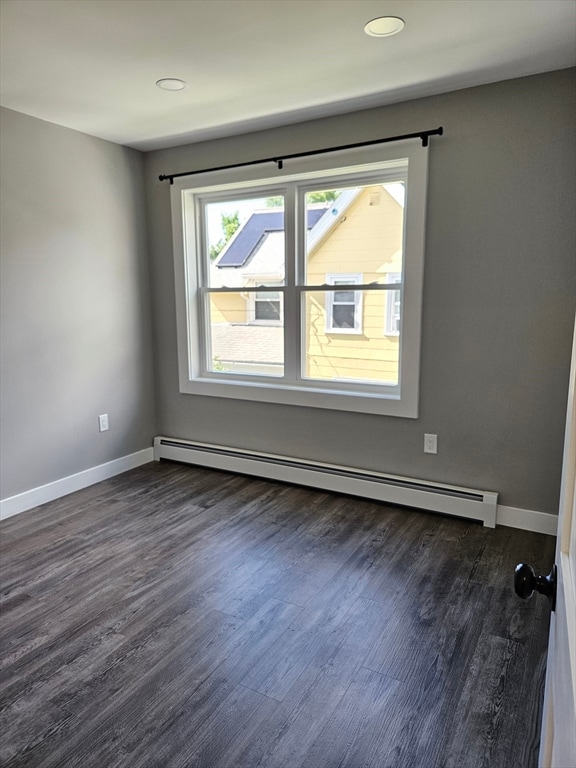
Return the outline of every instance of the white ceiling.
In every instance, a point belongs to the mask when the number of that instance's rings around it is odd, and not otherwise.
[[[264,128],[567,67],[575,65],[576,0],[1,0],[1,50],[0,93],[3,106],[125,145],[147,150]],[[381,15],[399,16],[407,23],[403,32],[395,37],[376,39],[363,34],[364,23]],[[161,92],[154,83],[165,76],[185,79],[189,86],[182,92]]]

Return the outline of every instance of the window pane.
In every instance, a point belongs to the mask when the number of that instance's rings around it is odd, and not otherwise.
[[[403,270],[404,195],[404,183],[400,182],[371,183],[364,186],[326,190],[319,189],[305,194],[305,203],[309,219],[306,240],[306,285],[325,285],[327,274],[362,274],[364,284],[386,283],[386,275],[392,272],[401,275]],[[310,227],[312,214],[316,219]]]
[[[334,303],[354,303],[354,291],[336,291],[334,294]]]
[[[255,320],[263,320],[280,321],[280,303],[278,299],[274,300],[270,299],[257,299],[255,302]]]
[[[342,305],[334,304],[332,308],[332,327],[344,329],[345,328],[353,329],[355,326],[355,310],[354,305]]]
[[[211,293],[207,300],[209,320],[207,330],[207,366],[209,371],[234,374],[247,374],[273,376],[282,376],[284,372],[283,326],[279,302],[254,302],[256,291],[244,292]],[[266,314],[265,320],[274,320],[272,324],[251,324],[252,302]]]
[[[209,260],[208,271],[208,286],[213,287],[241,287],[265,282],[261,278],[283,284],[285,271],[284,198],[279,196],[264,198],[238,199],[207,203],[203,207]]]
[[[396,386],[399,382],[399,357],[400,335],[387,336],[383,333],[385,324],[387,291],[377,290],[364,290],[355,292],[361,295],[361,318],[354,318],[354,306],[331,304],[329,291],[312,291],[302,293],[304,339],[303,344],[303,374],[306,379],[326,381],[345,381]],[[361,332],[351,332],[355,322],[359,326],[360,321]],[[330,319],[326,314],[331,311],[334,325],[331,332]],[[339,329],[334,326],[341,322],[344,326]]]

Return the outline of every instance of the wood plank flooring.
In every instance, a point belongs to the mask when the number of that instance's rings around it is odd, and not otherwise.
[[[513,567],[521,559],[547,574],[554,558],[553,538],[506,528],[488,529],[472,522],[162,461],[152,463],[1,523],[1,614],[0,765],[15,768],[536,768],[549,614],[545,597],[523,602],[512,591]]]

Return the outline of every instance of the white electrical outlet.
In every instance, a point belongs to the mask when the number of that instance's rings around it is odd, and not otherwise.
[[[424,434],[424,453],[437,454],[437,434]]]
[[[100,432],[108,431],[109,427],[109,419],[108,414],[103,414],[98,416],[99,422],[99,428]]]

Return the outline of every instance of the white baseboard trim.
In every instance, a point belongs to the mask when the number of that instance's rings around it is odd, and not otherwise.
[[[548,513],[544,513],[537,511],[498,505],[497,510],[496,522],[497,526],[506,526],[529,531],[555,536],[557,535],[558,516]]]
[[[151,447],[106,463],[13,496],[0,501],[0,519],[4,519],[69,494],[147,463],[153,461],[153,448]]]

